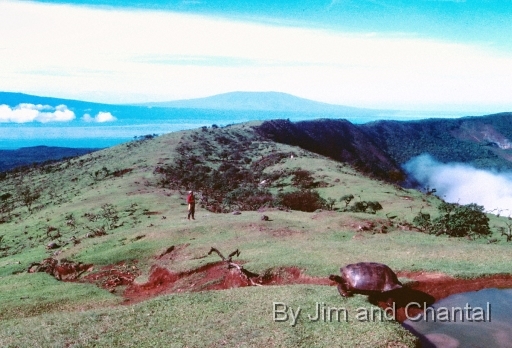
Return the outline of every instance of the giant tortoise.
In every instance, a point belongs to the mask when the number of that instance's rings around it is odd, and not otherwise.
[[[345,297],[350,296],[354,293],[365,294],[369,295],[379,293],[385,292],[401,288],[402,284],[398,279],[396,274],[385,264],[370,262],[360,262],[362,263],[350,264],[340,268],[341,276],[335,275],[330,275],[329,279],[334,281],[338,284],[337,288],[341,296]]]

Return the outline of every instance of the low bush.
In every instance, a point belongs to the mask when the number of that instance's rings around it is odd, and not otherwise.
[[[350,208],[349,210],[353,212],[361,212],[365,213],[374,214],[379,210],[382,210],[383,208],[379,202],[375,201],[358,201],[360,202],[355,202]]]
[[[253,186],[242,186],[229,192],[225,196],[223,203],[238,210],[256,210],[260,208],[260,207],[272,205],[274,201],[274,198],[270,192],[266,189],[262,188],[252,185]]]
[[[322,208],[326,205],[326,201],[320,196],[318,192],[311,190],[300,190],[287,193],[281,193],[278,197],[278,202],[282,205],[290,209],[308,212],[312,212],[318,209]]]
[[[429,214],[419,212],[417,216],[414,218],[413,223],[423,231],[439,235],[445,234],[453,237],[476,236],[483,236],[491,234],[489,226],[489,219],[484,212],[484,207],[474,203],[463,205],[443,202],[438,208],[439,216],[432,220]]]

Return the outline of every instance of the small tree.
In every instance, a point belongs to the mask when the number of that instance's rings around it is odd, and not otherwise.
[[[101,211],[101,216],[103,217],[106,222],[109,229],[111,230],[115,228],[117,223],[119,220],[118,212],[114,205],[110,204],[111,203],[106,203],[101,206],[102,212]]]
[[[350,203],[354,198],[354,195],[350,194],[349,195],[345,195],[340,198],[340,202],[345,202],[345,208],[347,208]]]
[[[326,205],[328,209],[329,210],[333,210],[334,208],[335,203],[336,205],[336,200],[330,197],[328,197],[326,201]]]
[[[506,228],[504,227],[499,227],[499,231],[502,233],[500,234],[506,236],[506,241],[508,242],[512,241],[512,219],[509,215],[508,219],[509,221],[504,224],[506,224]]]
[[[30,213],[32,213],[32,209],[31,208],[33,203],[40,197],[40,193],[39,190],[33,189],[32,189],[28,186],[23,186],[19,191],[19,195],[23,203],[27,208]]]

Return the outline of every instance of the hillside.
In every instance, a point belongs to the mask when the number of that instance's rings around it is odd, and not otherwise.
[[[168,346],[306,346],[415,347],[416,338],[393,320],[361,321],[352,318],[357,308],[371,306],[366,296],[360,294],[343,300],[327,277],[345,264],[363,261],[384,262],[397,272],[404,283],[411,282],[412,272],[434,272],[461,277],[508,273],[509,243],[497,232],[506,220],[491,216],[492,236],[472,240],[421,233],[410,224],[420,210],[435,215],[440,201],[436,197],[369,178],[349,164],[336,161],[299,147],[275,142],[255,130],[260,123],[177,132],[149,139],[141,139],[60,162],[9,174],[1,181],[0,238],[0,342],[6,346]],[[317,301],[333,307],[345,307],[351,316],[349,321],[323,322],[310,321],[305,313],[295,325],[272,320],[273,302],[281,302],[312,314]],[[283,205],[284,197],[297,191],[308,192],[323,205],[308,213]],[[260,286],[252,286],[236,268],[229,269],[215,253],[208,253],[213,246],[225,255],[237,249],[242,253],[232,259],[252,273]],[[188,189],[196,189],[198,202],[195,222],[186,219],[185,195]],[[349,208],[363,202],[379,202],[382,209],[358,211]],[[339,198],[353,194],[351,203]],[[495,244],[486,242],[490,237],[496,238]]]
[[[430,119],[415,121],[393,121],[389,120],[372,122],[364,124],[353,124],[345,120],[326,119],[296,122],[283,120],[265,121],[258,129],[260,134],[281,143],[297,146],[333,159],[349,163],[365,173],[390,182],[402,182],[406,176],[401,166],[414,157],[427,153],[442,162],[459,162],[482,168],[497,170],[512,170],[512,113],[505,113],[493,115],[452,119]]]
[[[379,121],[357,126],[394,160],[398,163],[403,164],[413,157],[427,152],[442,162],[460,162],[473,165],[480,168],[507,170],[512,169],[512,112],[499,114],[476,117],[468,117],[456,119],[432,119],[402,122],[396,121]]]
[[[319,119],[293,122],[284,119],[264,121],[258,129],[259,135],[281,143],[299,147],[350,164],[365,173],[392,182],[401,182],[406,176],[401,167],[412,158],[427,153],[442,162],[460,162],[480,168],[499,170],[512,170],[512,113],[505,113],[493,115],[452,119],[429,119],[414,121],[399,121],[385,120],[360,124],[355,124],[343,119]],[[95,149],[72,150],[55,148],[34,147],[14,151],[1,149],[0,172],[18,166],[86,153]],[[168,112],[166,108],[156,109],[143,108],[144,112],[134,109],[140,117],[163,119]],[[232,110],[233,116],[250,119],[257,117],[270,118],[280,111],[276,110],[265,113],[253,111],[254,115],[245,114],[241,115]],[[203,114],[192,114],[197,117],[208,117],[202,123],[215,123],[218,117],[228,117],[214,114],[223,110],[205,110]],[[185,117],[190,114],[184,114],[178,117]]]
[[[278,142],[300,147],[305,149],[328,157],[338,161],[348,163],[364,173],[392,181],[398,181],[403,180],[404,176],[400,167],[388,153],[381,148],[381,142],[375,141],[364,132],[362,128],[345,120],[338,120],[322,119],[324,120],[305,121],[293,123],[286,120],[265,121],[258,129],[260,134]]]

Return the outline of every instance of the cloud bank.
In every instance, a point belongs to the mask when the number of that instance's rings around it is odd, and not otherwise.
[[[89,114],[85,114],[82,118],[82,120],[86,122],[103,123],[108,122],[112,122],[117,120],[117,118],[113,116],[110,112],[100,112],[94,117],[93,117]]]
[[[75,115],[73,111],[69,110],[66,105],[60,105],[56,107],[52,107],[48,105],[22,103],[17,106],[12,108],[8,105],[0,105],[0,123],[18,123],[39,122],[43,123],[54,122],[66,122],[75,119]]]
[[[512,173],[501,173],[475,168],[469,165],[458,163],[442,163],[437,161],[428,154],[425,154],[412,159],[404,165],[404,169],[423,186],[437,189],[436,194],[448,202],[464,204],[475,203],[484,206],[487,211],[503,211],[502,215],[507,215],[512,213]]]
[[[0,35],[2,39],[0,59],[0,91],[32,91],[37,94],[54,95],[66,98],[116,103],[131,103],[196,98],[231,91],[280,91],[319,101],[372,108],[429,110],[435,109],[460,111],[462,106],[487,112],[511,109],[512,81],[512,54],[495,49],[492,45],[463,44],[427,38],[405,33],[357,33],[247,22],[180,13],[49,4],[29,1],[8,1],[0,1]]]

